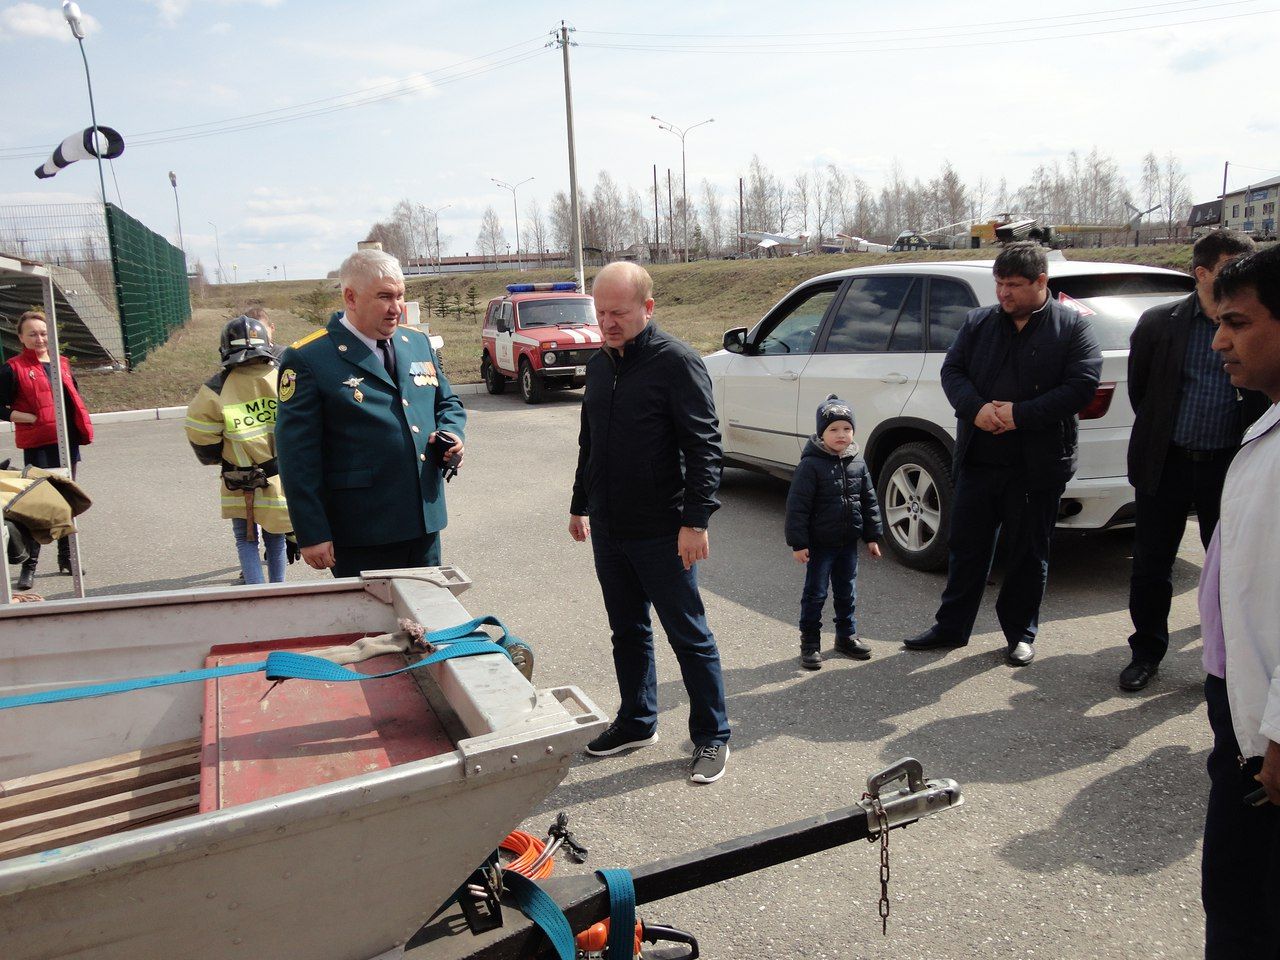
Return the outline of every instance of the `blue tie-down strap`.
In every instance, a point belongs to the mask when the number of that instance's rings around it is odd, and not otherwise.
[[[560,907],[536,882],[513,871],[504,871],[503,884],[514,897],[522,913],[542,930],[554,948],[560,960],[575,960],[575,940],[568,921]],[[629,935],[625,953],[609,955],[628,958],[632,955],[633,935]]]
[[[360,681],[387,677],[453,658],[501,652],[511,659],[510,645],[522,646],[496,617],[488,616],[427,634],[427,639],[439,648],[427,657],[397,670],[379,674],[364,674],[316,656],[285,651],[271,651],[265,661],[224,666],[135,679],[49,690],[36,693],[0,698],[0,710],[11,708],[92,698],[175,684],[195,682],[265,671],[267,680],[299,679],[332,682]],[[502,631],[502,637],[496,643],[477,629],[481,625],[497,625]]]
[[[610,903],[610,926],[608,944],[608,954],[610,958],[633,957],[635,941],[635,894],[632,876],[627,869],[615,869],[595,870],[597,876],[605,883]]]

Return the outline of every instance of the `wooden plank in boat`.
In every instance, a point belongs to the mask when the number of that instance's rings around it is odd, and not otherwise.
[[[195,811],[199,801],[198,796],[190,795],[86,822],[76,824],[0,844],[0,859],[12,858],[98,838],[145,825],[166,821]]]
[[[7,819],[0,823],[0,844],[11,841],[149,806],[166,801],[198,796],[200,777],[196,775],[127,790],[100,798],[23,817]]]
[[[409,673],[371,681],[328,683],[292,680],[273,686],[259,673],[218,678],[206,682],[206,705],[203,728],[201,811],[220,809],[381,770],[452,751],[455,747]],[[405,666],[403,655],[385,655],[350,667],[364,674],[384,673]],[[212,654],[206,662],[209,667],[259,660],[267,644],[246,652]],[[330,638],[317,638],[311,649],[332,645]],[[300,649],[293,640],[289,649]]]
[[[200,756],[194,752],[73,780],[10,796],[0,797],[0,822],[75,805],[151,785],[200,774]]]
[[[201,745],[198,737],[142,750],[131,751],[107,758],[13,779],[0,783],[0,798],[19,794],[105,773],[142,766],[155,761],[167,760],[178,756],[196,753]]]

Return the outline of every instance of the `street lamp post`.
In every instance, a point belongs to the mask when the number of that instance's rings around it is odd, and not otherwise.
[[[659,123],[659,128],[680,137],[682,155],[683,233],[684,262],[689,263],[687,176],[685,153],[685,138],[687,133],[700,126],[714,122],[714,118],[709,118],[682,129],[651,114],[651,118]]]
[[[513,200],[513,213],[515,217],[516,249],[517,256],[519,263],[518,268],[519,272],[523,272],[524,267],[523,262],[520,258],[519,221],[518,212],[518,207],[516,197],[516,193],[519,187],[535,179],[533,176],[513,185],[493,178],[490,178],[495,184],[512,192]]]
[[[177,213],[180,247],[182,249],[185,259],[185,247],[183,235],[179,200],[178,195],[176,174],[170,170],[169,177],[175,196],[175,206]]]
[[[213,227],[215,234],[215,246],[218,268],[219,283],[225,283],[225,275],[220,254],[220,245],[218,231],[216,224],[212,221],[208,221],[209,225]]]
[[[432,215],[434,226],[436,254],[437,268],[437,275],[442,272],[441,252],[440,248],[438,214],[442,211],[451,207],[451,204],[446,204],[442,206],[434,209],[426,209]],[[427,260],[430,261],[430,256]]]
[[[89,67],[83,41],[85,37],[81,20],[81,12],[77,3],[72,0],[64,0],[62,6],[63,14],[75,38],[78,42],[85,69],[92,123],[94,150],[100,181],[100,186],[103,204],[106,204],[105,184],[100,153],[100,145],[98,139],[98,125],[96,119],[96,110],[93,97]]]

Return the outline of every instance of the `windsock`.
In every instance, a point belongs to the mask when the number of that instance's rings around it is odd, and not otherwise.
[[[109,160],[120,156],[124,150],[124,142],[122,136],[114,129],[100,125],[96,128],[101,140],[105,142],[105,149],[99,152],[94,138],[94,128],[88,128],[67,138],[55,149],[50,160],[35,171],[36,178],[44,179],[53,177],[63,168],[78,160],[95,156]]]

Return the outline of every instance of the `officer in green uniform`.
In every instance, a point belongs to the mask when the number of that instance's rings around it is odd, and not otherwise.
[[[339,271],[345,313],[310,335],[292,344],[281,357],[276,438],[279,466],[294,530],[305,561],[315,569],[331,569],[335,576],[357,576],[362,571],[440,564],[439,533],[447,524],[442,469],[446,462],[455,466],[461,462],[466,415],[461,400],[454,395],[425,334],[398,324],[404,312],[405,283],[397,260],[382,251],[364,250],[347,257]],[[450,434],[456,440],[442,452],[434,441],[438,431]]]

